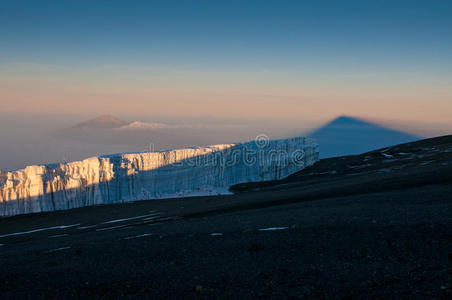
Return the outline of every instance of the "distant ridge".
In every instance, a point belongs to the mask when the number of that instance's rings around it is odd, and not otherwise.
[[[127,125],[129,123],[122,120],[112,116],[108,115],[102,115],[92,119],[88,120],[78,124],[71,127],[69,128],[106,128],[104,129],[112,128],[116,128]]]
[[[341,116],[324,125],[320,128],[308,134],[308,136],[316,139],[320,147],[320,157],[325,158],[339,156],[360,154],[369,151],[398,144],[415,141],[419,139],[419,137],[403,132],[391,129],[353,117],[345,116]]]

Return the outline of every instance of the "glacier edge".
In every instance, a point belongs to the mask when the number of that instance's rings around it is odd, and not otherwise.
[[[87,158],[81,161],[44,165],[34,165],[12,171],[0,171],[0,216],[11,216],[21,214],[69,209],[86,206],[153,199],[223,194],[227,194],[230,186],[238,183],[281,179],[315,163],[319,158],[319,149],[314,140],[302,137],[296,137],[288,139],[267,140],[262,143],[255,141],[245,143],[216,145],[155,152],[126,153]]]

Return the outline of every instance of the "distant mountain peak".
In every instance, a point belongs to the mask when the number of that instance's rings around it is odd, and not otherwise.
[[[175,128],[175,126],[167,125],[169,124],[159,123],[150,123],[138,121],[135,121],[123,126],[117,129],[124,130],[145,130],[174,128]]]
[[[116,128],[127,125],[129,123],[110,115],[101,115],[97,117],[86,121],[85,121],[74,126],[71,128]]]

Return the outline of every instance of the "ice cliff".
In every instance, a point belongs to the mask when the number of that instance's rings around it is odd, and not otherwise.
[[[20,214],[68,209],[93,205],[123,202],[139,200],[228,193],[228,189],[231,185],[246,182],[281,179],[316,162],[319,156],[318,145],[311,139],[300,137],[279,140],[258,140],[246,143],[215,145],[206,147],[190,148],[157,152],[127,153],[89,158],[81,161],[48,165],[38,165],[28,166],[23,169],[12,171],[0,171],[0,216],[10,216]]]

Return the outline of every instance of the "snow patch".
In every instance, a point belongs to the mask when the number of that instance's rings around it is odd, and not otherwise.
[[[382,155],[387,158],[394,158],[394,156],[386,153],[381,152]]]
[[[78,227],[75,229],[82,230],[96,227],[97,226],[99,225],[90,225],[88,226],[84,226]]]
[[[128,237],[124,238],[124,240],[133,239],[143,237],[151,236],[153,234],[151,233],[146,233],[144,234],[143,234],[135,236]]]
[[[46,251],[46,253],[50,253],[53,252],[66,250],[72,248],[69,246],[65,247],[64,247],[53,249]]]
[[[260,231],[271,231],[284,230],[289,228],[287,227],[271,227],[267,228],[262,228],[258,230]]]
[[[396,154],[399,154],[397,155],[406,156],[411,155],[413,154],[409,153],[400,152]]]
[[[0,235],[0,238],[12,236],[22,235],[36,233],[34,232],[38,232],[50,230],[64,229],[74,227],[79,225],[81,224],[75,224],[71,225],[66,225],[56,226],[44,228],[36,229],[28,231],[12,233],[8,234]]]
[[[158,213],[151,213],[153,214],[142,215],[128,218],[116,219],[108,221],[101,223],[102,224],[107,224],[123,222],[125,221],[132,220],[154,216],[158,215]]]
[[[118,226],[108,227],[104,228],[96,229],[96,231],[104,231],[118,229],[124,228],[127,225],[120,225]]]
[[[50,238],[57,238],[67,236],[69,236],[69,234],[60,234],[58,235],[54,235],[48,237]]]
[[[155,215],[157,216],[154,216],[143,219],[143,221],[148,221],[153,220],[159,218],[159,215]]]

